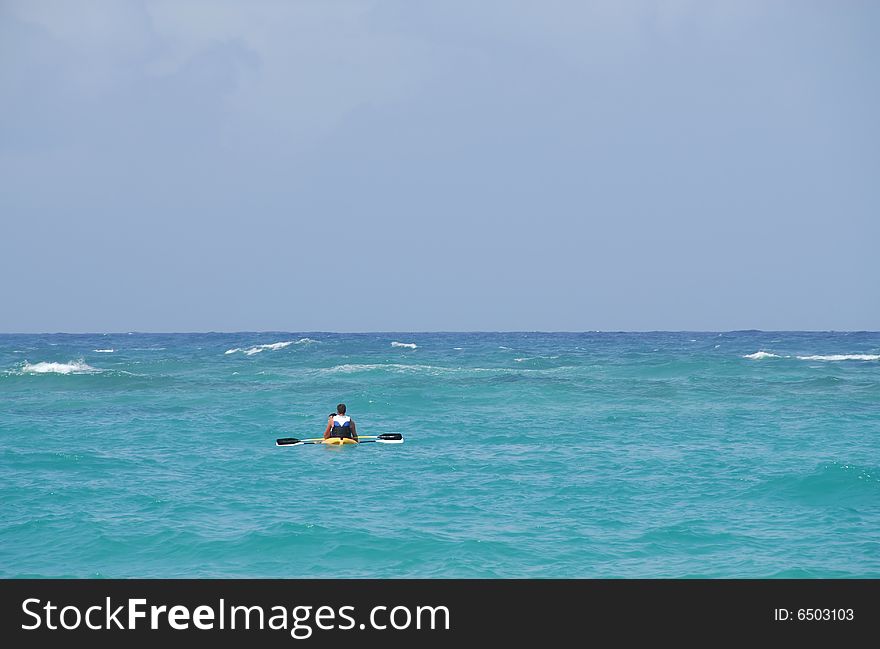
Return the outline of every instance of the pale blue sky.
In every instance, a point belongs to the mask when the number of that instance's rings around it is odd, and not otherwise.
[[[0,0],[0,331],[423,330],[880,329],[880,2],[671,1],[667,2],[427,2],[23,1]]]

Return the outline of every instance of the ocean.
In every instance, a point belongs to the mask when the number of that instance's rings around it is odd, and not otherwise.
[[[880,578],[880,332],[737,332],[567,333],[320,333],[86,334],[0,335],[0,577],[555,578]],[[362,435],[401,432],[406,443],[338,448],[309,445],[275,447],[276,437],[317,437],[338,402],[345,402]]]

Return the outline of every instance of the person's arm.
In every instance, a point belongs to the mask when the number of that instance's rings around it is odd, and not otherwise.
[[[324,440],[325,439],[329,439],[332,428],[333,419],[332,415],[328,418],[328,422],[323,435]]]
[[[353,439],[357,442],[358,438],[356,430],[356,426],[355,423],[353,419],[350,420],[350,421]]]

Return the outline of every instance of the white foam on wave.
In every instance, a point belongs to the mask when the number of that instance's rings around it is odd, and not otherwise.
[[[50,362],[41,362],[33,364],[26,361],[21,369],[21,373],[44,374],[53,373],[66,375],[68,374],[91,373],[100,372],[101,370],[90,366],[82,360],[77,360],[66,363]]]
[[[538,359],[554,360],[559,358],[559,355],[539,355],[535,357],[522,357],[512,359],[516,362],[521,362]]]
[[[445,370],[446,368],[432,366],[422,365],[390,364],[343,364],[322,370],[328,373],[351,373],[383,369],[398,372],[437,372]]]
[[[394,341],[390,343],[392,347],[416,349],[417,345],[414,343],[405,343]]]
[[[563,371],[569,368],[558,368],[543,370],[524,368],[517,369],[498,367],[493,368],[473,367],[448,367],[417,364],[379,363],[375,364],[344,364],[318,370],[320,374],[346,374],[376,370],[382,370],[399,374],[420,373],[434,376],[443,375],[451,375],[476,373],[499,374],[506,374],[513,372],[518,374],[527,373],[543,373]]]
[[[830,355],[814,355],[796,356],[795,359],[806,361],[825,361],[829,362],[840,361],[880,361],[880,354],[834,354]],[[790,356],[783,356],[763,351],[753,353],[742,357],[748,359],[783,358],[793,358]]]
[[[782,358],[782,356],[768,352],[762,351],[758,351],[758,352],[751,354],[743,356],[743,358],[748,359],[757,360],[769,358]]]
[[[292,341],[284,341],[275,343],[259,345],[243,351],[245,354],[250,356],[266,350],[277,350],[282,349],[294,343]]]
[[[246,349],[243,347],[236,347],[232,349],[227,349],[223,354],[234,354],[238,352],[242,352],[248,356],[252,356],[261,352],[267,349],[275,350],[278,349],[283,349],[293,344],[293,340],[287,340],[277,343],[269,343],[265,345],[257,345],[253,347],[249,347]]]
[[[813,361],[845,361],[849,360],[860,361],[880,361],[880,354],[839,354],[837,355],[822,355],[800,356],[796,357],[800,360]]]
[[[113,349],[95,349],[94,352],[99,353],[113,353],[116,351]]]
[[[420,373],[434,376],[452,374],[475,372],[503,373],[509,371],[502,368],[482,368],[448,367],[414,364],[380,363],[378,364],[345,364],[319,370],[321,373],[334,374],[347,374],[377,370],[381,370],[401,374]],[[535,370],[520,370],[529,372]]]
[[[267,344],[258,345],[248,348],[235,348],[229,349],[224,352],[225,355],[241,352],[246,355],[251,356],[266,350],[277,350],[285,348],[291,345],[315,344],[321,341],[308,338],[302,338],[296,341],[285,341]]]

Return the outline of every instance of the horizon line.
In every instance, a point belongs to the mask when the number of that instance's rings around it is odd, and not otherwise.
[[[0,335],[168,335],[217,334],[227,335],[240,334],[319,334],[346,335],[393,334],[518,334],[564,334],[621,333],[687,333],[691,334],[710,333],[880,333],[880,330],[864,329],[763,329],[747,328],[743,329],[598,329],[572,330],[515,329],[505,330],[383,330],[349,331],[314,330],[287,330],[277,329],[255,330],[240,330],[144,331],[140,330],[124,331],[66,331],[0,332]]]

